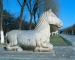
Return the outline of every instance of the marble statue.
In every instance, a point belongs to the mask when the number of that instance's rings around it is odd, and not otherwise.
[[[58,35],[58,30],[57,30],[53,32],[51,32],[52,37],[53,36],[56,35],[54,36]]]
[[[7,40],[8,42],[6,43],[8,43],[6,47],[6,51],[7,50],[22,51],[26,49],[27,50],[31,50],[37,52],[45,52],[43,51],[48,52],[53,50],[53,46],[50,42],[50,25],[48,24],[52,24],[55,25],[59,27],[61,27],[63,23],[62,22],[58,17],[57,19],[57,17],[51,10],[50,8],[50,10],[43,13],[40,17],[36,26],[34,30],[14,30],[10,31],[6,34]]]

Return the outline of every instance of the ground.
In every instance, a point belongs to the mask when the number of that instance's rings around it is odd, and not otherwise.
[[[75,60],[75,46],[73,45],[71,46],[68,45],[68,46],[67,45],[65,46],[63,45],[63,46],[54,46],[54,48],[53,51],[50,52],[32,52],[32,51],[22,51],[22,52],[16,52],[16,51],[6,51],[3,49],[4,45],[2,45],[0,46],[0,60]],[[52,41],[51,42],[54,44],[56,44],[57,40],[59,45],[63,43],[64,44],[62,41],[60,42],[60,39],[62,40],[63,38],[60,37],[60,36],[54,36],[54,37],[51,37],[51,39]],[[69,36],[70,39],[73,39],[75,36],[72,36],[72,38],[70,37],[70,35]],[[61,35],[62,37],[67,36],[68,37],[68,35]],[[53,40],[54,40],[55,43],[53,43]],[[74,40],[71,41],[74,42]],[[67,39],[67,38],[64,38]],[[52,40],[52,39],[54,39]],[[55,41],[56,40],[56,41]]]
[[[69,46],[70,44],[65,41],[65,39],[58,35],[56,36],[51,36],[50,40],[52,40],[50,42],[55,46]]]

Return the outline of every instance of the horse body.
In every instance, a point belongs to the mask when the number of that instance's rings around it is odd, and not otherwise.
[[[13,43],[12,45],[17,45],[19,43],[19,41],[24,43],[25,45],[26,41],[25,40],[29,40],[30,39],[33,40],[33,35],[35,37],[34,30],[13,30],[7,33],[7,37],[8,37],[9,42],[12,42]],[[21,36],[21,41],[19,40]],[[13,37],[14,37],[14,38]],[[23,39],[24,39],[24,40]],[[15,40],[15,41],[14,41]],[[18,42],[17,41],[18,41]],[[25,42],[24,42],[25,41]]]
[[[37,45],[38,47],[42,46],[43,42],[46,43],[50,42],[49,41],[48,37],[49,39],[50,37],[50,28],[48,24],[45,26],[43,24],[42,30],[37,30],[36,28],[33,30],[13,30],[7,33],[7,37],[9,41],[11,46],[16,46],[18,43],[21,47],[24,46],[23,49],[27,49],[28,48],[32,49],[32,51]],[[40,29],[42,28],[37,28]],[[45,22],[44,23],[45,25]],[[13,39],[13,37],[14,37],[14,38]],[[48,41],[47,42],[47,40],[48,40]],[[26,47],[25,48],[25,46],[26,46]],[[45,45],[45,47],[46,47],[46,46]],[[32,47],[33,47],[34,48],[32,48]],[[31,47],[31,48],[30,48],[30,47]]]
[[[35,51],[50,51],[53,49],[53,45],[50,43],[50,28],[49,24],[53,24],[59,26],[57,27],[61,27],[62,26],[62,22],[55,16],[56,15],[52,13],[52,10],[51,12],[50,10],[46,12],[41,15],[37,24],[34,30],[13,30],[7,33],[7,38],[9,42],[10,43],[6,46],[7,50],[15,50],[16,49],[18,51],[23,51],[21,50],[25,48],[30,50],[31,49]],[[55,17],[51,17],[51,15],[53,16]],[[54,18],[56,18],[56,22],[55,19]]]

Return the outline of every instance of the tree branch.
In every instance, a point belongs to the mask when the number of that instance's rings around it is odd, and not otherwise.
[[[22,6],[19,0],[17,0],[20,6],[22,7]]]
[[[29,4],[26,4],[29,11],[30,11],[30,9],[28,5]]]

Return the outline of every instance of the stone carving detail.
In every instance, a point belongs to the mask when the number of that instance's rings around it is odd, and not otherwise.
[[[53,50],[53,46],[50,42],[50,25],[48,24],[52,24],[55,25],[59,27],[61,27],[63,23],[62,22],[59,18],[57,18],[55,14],[51,11],[51,8],[50,10],[43,13],[40,17],[36,26],[34,30],[13,30],[7,33],[6,35],[8,43],[6,47],[7,51],[8,50],[23,51],[25,49],[29,50],[33,50],[33,51],[37,52],[48,51],[46,52],[51,51]]]

